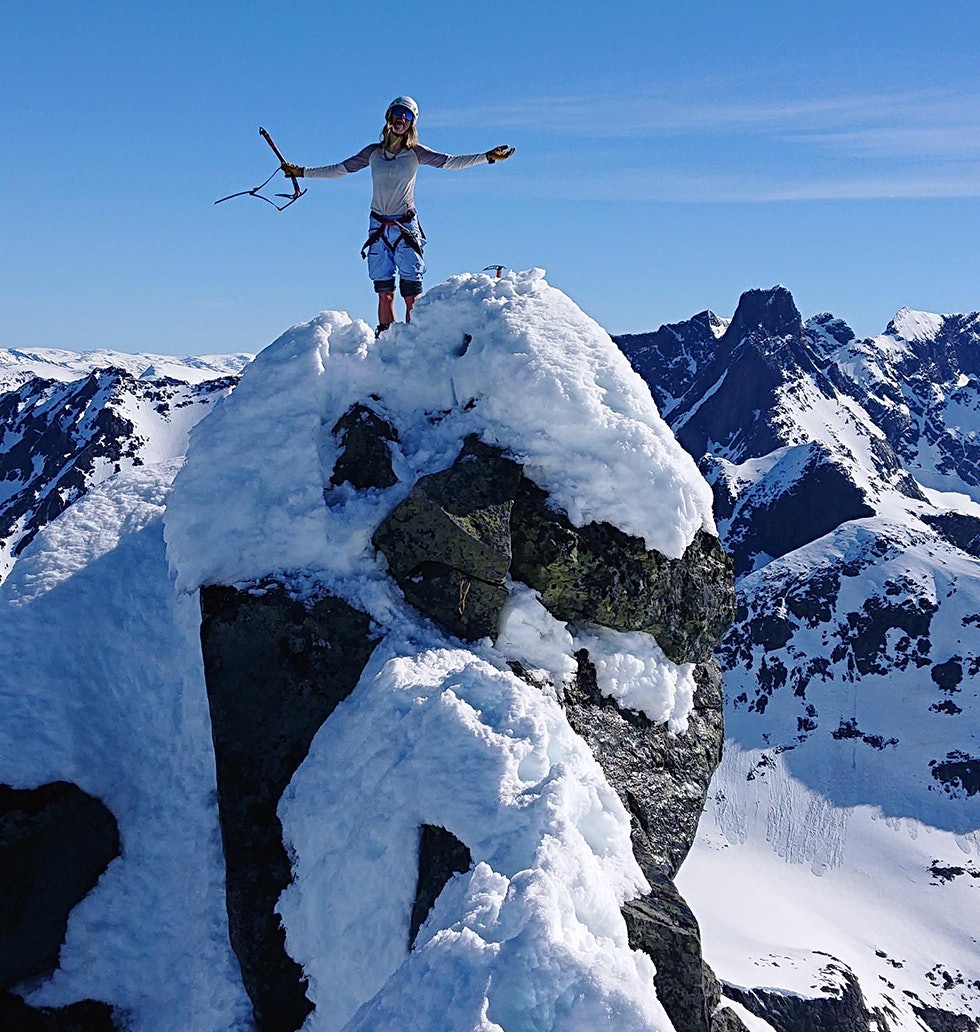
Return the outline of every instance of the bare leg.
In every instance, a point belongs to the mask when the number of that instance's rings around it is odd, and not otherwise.
[[[395,321],[394,308],[394,292],[389,293],[378,293],[378,321],[381,326],[387,326],[391,324]]]
[[[406,312],[405,319],[406,323],[411,322],[411,311],[418,296],[408,296],[403,299],[405,303]]]

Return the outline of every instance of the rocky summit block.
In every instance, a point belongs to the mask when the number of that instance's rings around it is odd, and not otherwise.
[[[411,604],[458,637],[469,640],[495,635],[500,611],[508,595],[503,585],[512,560],[511,521],[514,502],[521,479],[522,467],[497,449],[472,438],[467,440],[452,467],[421,478],[406,498],[375,531],[373,543],[386,557],[390,571]]]
[[[607,523],[591,523],[580,529],[548,504],[548,495],[523,474],[523,467],[496,448],[470,438],[450,468],[421,478],[406,498],[377,529],[372,542],[386,557],[392,574],[410,603],[465,641],[496,634],[498,614],[508,596],[504,584],[507,574],[540,592],[542,602],[557,619],[574,623],[595,623],[621,631],[644,631],[654,636],[668,658],[678,663],[707,661],[734,617],[733,565],[714,536],[700,531],[681,559],[670,559]]]
[[[525,478],[514,505],[512,577],[540,592],[542,602],[557,619],[573,623],[595,623],[623,632],[639,631],[651,634],[667,657],[675,663],[708,661],[734,617],[734,584],[732,564],[716,537],[701,530],[679,560],[645,548],[644,542],[605,522],[575,528],[565,515],[550,508],[546,493]]]
[[[680,1032],[745,1032],[734,1012],[720,1007],[716,980],[702,962],[698,925],[671,881],[693,842],[711,778],[720,760],[724,730],[720,670],[711,656],[735,616],[733,565],[715,537],[701,531],[679,560],[668,558],[606,522],[575,528],[565,514],[550,507],[548,494],[524,475],[523,468],[499,449],[470,438],[450,468],[421,478],[372,538],[409,603],[459,638],[493,637],[507,593],[507,575],[532,587],[555,618],[573,624],[598,624],[624,632],[649,632],[671,661],[697,664],[695,697],[686,733],[677,734],[601,694],[587,649],[577,653],[578,674],[558,692],[570,724],[588,744],[631,816],[633,851],[653,890],[623,907],[632,946],[648,952],[657,966],[656,992]],[[453,872],[468,867],[470,851],[442,829],[425,828],[420,839],[419,888],[409,937],[412,942],[434,899]],[[517,662],[511,666],[520,677],[527,674]]]

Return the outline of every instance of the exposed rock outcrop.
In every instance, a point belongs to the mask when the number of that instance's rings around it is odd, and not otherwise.
[[[542,602],[560,621],[596,623],[620,631],[643,631],[654,636],[667,657],[677,663],[706,661],[734,618],[733,566],[715,537],[701,531],[679,560],[646,549],[643,542],[606,523],[592,523],[576,529],[564,515],[548,507],[546,493],[525,478],[515,502],[511,576],[540,592]]]
[[[472,863],[472,856],[468,847],[450,832],[443,828],[426,824],[420,829],[418,867],[418,879],[409,932],[409,949],[413,946],[420,930],[439,895],[453,874],[467,871]]]
[[[114,816],[100,801],[68,782],[56,782],[25,791],[0,784],[0,990],[23,981],[52,971],[57,967],[71,909],[93,888],[112,859],[119,855],[119,834]]]
[[[32,789],[17,789],[0,784],[0,1011],[0,1027],[11,1032],[75,1030],[79,1032],[111,1032],[115,1027],[110,1005],[87,1000],[66,1008],[34,1008],[13,993],[3,992],[21,982],[51,973],[58,965],[70,911],[92,890],[111,861],[120,854],[120,843],[116,819],[103,803],[69,782],[55,782]]]
[[[372,541],[387,558],[391,573],[411,604],[461,639],[474,640],[496,634],[499,613],[508,596],[503,584],[511,563],[511,514],[521,475],[521,467],[495,449],[474,439],[467,440],[455,463],[446,470],[420,478],[409,495],[379,527]]]
[[[671,1019],[677,1032],[711,1032],[711,1016],[713,1009],[701,954],[700,933],[696,919],[670,879],[663,876],[652,878],[648,876],[652,891],[638,899],[627,902],[623,908],[631,947],[647,953],[654,962],[657,970],[655,981],[658,997]]]
[[[397,441],[398,435],[394,427],[366,405],[358,404],[351,407],[332,428],[331,432],[338,440],[340,447],[340,455],[335,463],[331,477],[331,483],[337,485],[348,483],[359,489],[377,488],[381,489],[393,486],[397,481],[392,465],[389,442]]]
[[[933,1006],[924,1005],[912,1007],[920,1019],[934,1032],[976,1032],[980,1027],[980,1023],[967,1015],[953,1013]]]
[[[112,1007],[107,1004],[90,1000],[80,1001],[62,1008],[33,1008],[15,994],[0,992],[0,1027],[6,1032],[115,1032],[123,1026],[117,1025]]]
[[[298,1029],[313,1006],[306,997],[303,970],[285,953],[284,932],[274,906],[292,878],[276,808],[285,787],[308,752],[313,736],[337,705],[353,690],[374,646],[367,617],[336,597],[324,596],[309,606],[289,597],[281,584],[252,592],[217,585],[201,591],[201,635],[216,761],[219,812],[226,865],[226,885],[229,932],[259,1029]]]
[[[663,875],[673,878],[693,843],[711,777],[720,761],[724,734],[723,700],[720,671],[714,661],[696,668],[697,688],[686,734],[672,735],[663,724],[655,724],[642,714],[620,707],[614,700],[600,693],[587,651],[578,653],[578,674],[562,698],[570,723],[589,745],[610,782],[632,815],[632,849],[648,880]]]
[[[727,997],[741,1004],[752,1013],[768,1022],[779,1032],[870,1032],[871,1020],[860,985],[853,973],[839,961],[829,956],[822,973],[828,978],[820,987],[825,995],[813,997],[764,989],[744,989],[724,983],[724,992]]]
[[[669,658],[677,662],[706,662],[734,617],[732,565],[714,536],[701,532],[679,560],[669,559],[607,523],[592,523],[576,529],[566,517],[548,506],[547,494],[521,473],[523,468],[494,447],[469,439],[451,468],[422,478],[374,535],[375,546],[386,555],[390,570],[410,602],[455,635],[470,640],[495,634],[499,613],[507,597],[504,581],[507,574],[540,592],[542,602],[560,621],[597,623],[621,631],[644,631],[653,635]]]

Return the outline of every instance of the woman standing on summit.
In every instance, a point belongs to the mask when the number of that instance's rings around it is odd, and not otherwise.
[[[378,335],[394,322],[395,272],[406,309],[406,322],[410,321],[412,306],[422,290],[424,236],[414,206],[414,187],[419,165],[456,170],[508,159],[516,150],[503,144],[484,153],[454,156],[433,151],[419,143],[417,130],[418,106],[410,96],[399,96],[388,106],[380,142],[371,144],[341,163],[316,167],[305,167],[282,161],[282,169],[287,177],[336,178],[371,167],[373,188],[369,235],[361,254],[368,259],[368,270],[378,297]]]

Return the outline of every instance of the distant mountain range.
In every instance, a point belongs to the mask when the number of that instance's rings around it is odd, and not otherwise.
[[[14,560],[41,529],[93,486],[124,468],[180,457],[186,450],[188,432],[217,398],[229,393],[250,356],[240,355],[180,358],[102,351],[83,353],[46,349],[32,351],[0,350],[0,583],[9,571]]]
[[[868,1008],[887,1014],[889,1001],[980,1015],[980,947],[962,907],[977,915],[980,808],[980,711],[976,679],[980,659],[980,315],[938,315],[902,309],[879,337],[859,341],[845,323],[825,313],[803,322],[788,289],[745,292],[731,321],[705,311],[687,321],[616,341],[648,384],[665,418],[713,487],[720,536],[736,565],[739,616],[718,653],[725,671],[727,755],[714,787],[697,854],[761,838],[785,863],[769,872],[776,878],[787,862],[872,876],[902,894],[889,902],[893,912],[907,909],[909,926],[891,944],[873,905],[838,918],[851,931],[849,965],[867,960],[869,975],[861,978]],[[934,924],[958,929],[929,960],[893,962],[898,948],[914,954],[916,937],[929,938],[913,916],[924,906]],[[929,847],[946,853],[918,860],[909,838],[882,831],[881,820],[906,826],[922,845],[928,829],[942,833]],[[876,856],[856,840],[857,812],[876,820]],[[726,878],[732,856],[718,852],[701,877]],[[880,922],[867,940],[880,936],[877,950],[857,944],[871,920]],[[759,915],[759,925],[778,926],[776,917]],[[682,885],[696,910],[699,892]]]

